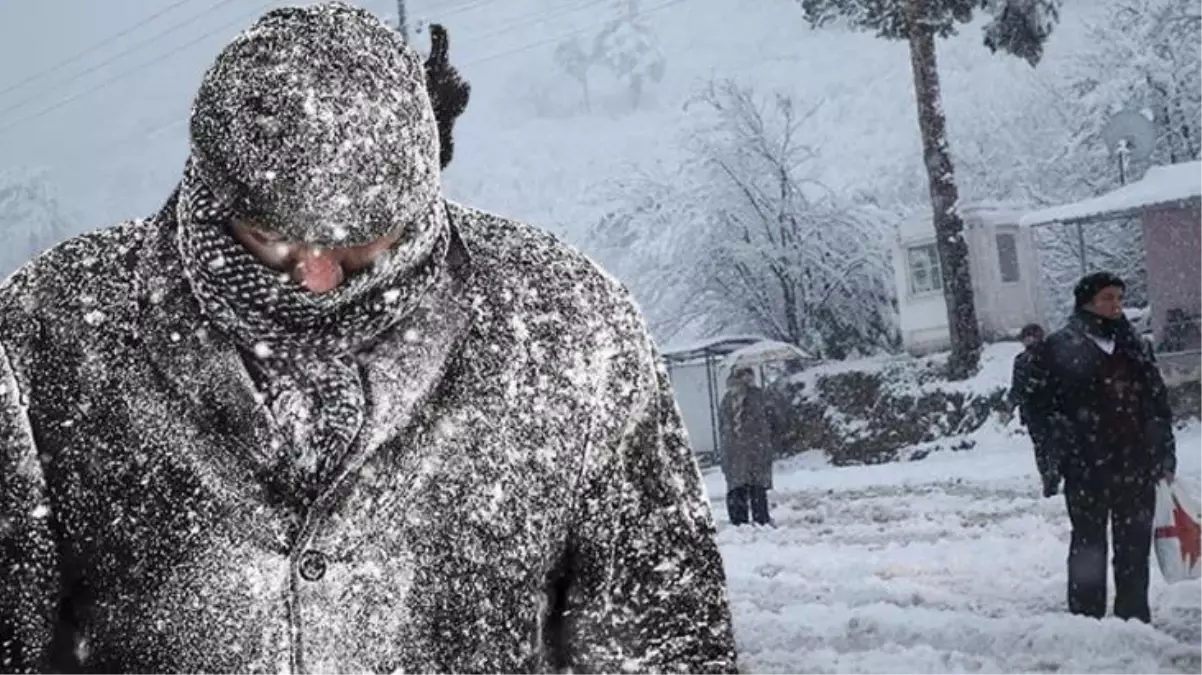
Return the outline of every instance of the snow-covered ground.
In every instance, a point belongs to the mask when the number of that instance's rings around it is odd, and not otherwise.
[[[1199,672],[1202,668],[1202,602],[1198,581],[1167,585],[1152,561],[1152,626],[1110,618],[1100,621],[1069,615],[1065,609],[1066,557],[1070,529],[1062,497],[1042,499],[1029,440],[1012,426],[1004,429],[991,422],[973,434],[977,448],[964,452],[937,452],[923,461],[834,469],[813,452],[779,463],[771,499],[776,528],[732,528],[726,521],[723,478],[717,470],[706,473],[731,591],[743,672]],[[1178,432],[1180,477],[1197,486],[1202,479],[1202,426],[1195,421]]]

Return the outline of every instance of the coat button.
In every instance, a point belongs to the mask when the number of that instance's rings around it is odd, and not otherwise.
[[[308,550],[302,554],[299,563],[299,572],[301,577],[305,580],[311,582],[315,582],[323,578],[327,569],[327,558],[322,552],[314,550]]]

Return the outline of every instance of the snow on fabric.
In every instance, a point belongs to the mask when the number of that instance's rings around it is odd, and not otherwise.
[[[194,160],[208,187],[243,216],[292,240],[345,246],[366,243],[423,216],[438,199],[439,140],[433,110],[425,86],[425,71],[415,51],[405,48],[402,38],[367,12],[337,3],[273,10],[226,47],[202,81],[190,116]]]
[[[1151,586],[1152,626],[1109,618],[1100,621],[1068,614],[1065,603],[1066,565],[1070,527],[1062,497],[1042,499],[1030,443],[1015,422],[1005,428],[992,422],[972,435],[977,447],[973,451],[935,453],[923,461],[836,469],[815,451],[777,463],[772,503],[776,528],[730,528],[719,498],[712,505],[719,518],[719,541],[728,574],[741,669],[761,673],[1160,672],[1198,673],[1202,666],[1202,590],[1197,579],[1170,585],[1154,574]],[[1177,480],[1197,486],[1202,478],[1202,425],[1195,421],[1177,434],[1182,452]],[[705,474],[710,496],[724,495],[725,486],[719,470]]]
[[[1150,168],[1141,179],[1110,192],[1088,200],[1049,208],[1027,214],[1020,219],[1020,225],[1028,227],[1057,222],[1069,223],[1112,214],[1117,215],[1140,209],[1164,205],[1170,205],[1189,200],[1197,201],[1202,195],[1202,162],[1194,161]]]
[[[415,58],[378,20],[344,5],[275,11],[237,40],[206,79],[195,113],[196,153],[178,192],[155,217],[71,239],[18,270],[0,289],[0,570],[0,670],[75,672],[349,672],[734,671],[735,659],[724,577],[703,486],[656,350],[630,294],[584,256],[526,225],[442,201],[437,182],[437,139]],[[229,219],[248,214],[316,240],[359,241],[400,224],[410,229],[390,255],[331,295],[310,299],[276,274],[252,268],[228,237]],[[339,448],[317,441],[329,454],[309,499],[289,499],[290,476],[278,463],[298,436],[273,421],[273,414],[304,420],[315,411],[336,417]],[[316,382],[273,391],[265,381],[291,376]],[[370,73],[395,68],[402,81],[374,81]],[[395,114],[372,107],[408,95]],[[291,451],[293,464],[308,467],[307,456]]]
[[[1161,479],[1156,488],[1156,507],[1154,525],[1154,550],[1163,576],[1169,583],[1202,577],[1202,567],[1199,563],[1202,556],[1202,509],[1196,492],[1192,492],[1180,481],[1169,482]]]
[[[88,640],[82,667],[108,672],[152,671],[319,672],[541,671],[554,669],[731,671],[734,657],[724,578],[704,491],[662,368],[629,295],[582,256],[527,226],[452,205],[448,212],[470,254],[471,277],[438,284],[406,320],[359,359],[367,392],[364,429],[306,516],[278,498],[271,469],[272,424],[235,345],[202,316],[183,275],[172,208],[155,219],[72,239],[19,271],[0,293],[0,345],[11,367],[0,371],[0,513],[0,567],[16,571],[0,579],[0,653],[7,668],[45,669],[45,652],[60,589],[89,589],[73,606]],[[71,578],[59,577],[60,551],[70,557]],[[90,326],[81,316],[103,310],[105,321]]]

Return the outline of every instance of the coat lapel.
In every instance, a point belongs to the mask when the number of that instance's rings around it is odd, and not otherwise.
[[[472,323],[469,288],[472,281],[470,260],[466,247],[454,229],[445,274],[425,295],[411,314],[360,357],[367,404],[364,425],[351,450],[323,488],[306,520],[301,542],[304,546],[313,533],[315,524],[335,506],[342,489],[383,446],[406,431],[441,384],[455,355]]]
[[[186,286],[163,294],[160,302],[149,302],[145,308],[142,325],[154,327],[144,335],[145,351],[162,383],[192,419],[190,423],[204,434],[196,448],[186,448],[197,455],[196,459],[222,478],[228,488],[247,496],[272,499],[263,493],[273,457],[271,419],[235,346],[205,321]]]

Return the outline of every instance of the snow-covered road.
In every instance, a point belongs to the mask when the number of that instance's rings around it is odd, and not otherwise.
[[[707,472],[707,484],[719,524],[719,541],[727,566],[743,672],[1201,672],[1202,661],[1202,598],[1198,581],[1167,585],[1152,562],[1153,625],[1076,617],[1065,611],[1065,565],[1069,527],[1062,498],[1042,499],[1028,440],[991,424],[974,435],[978,447],[965,452],[939,452],[922,461],[868,467],[831,468],[820,457],[806,455],[778,464],[775,490],[771,494],[777,528],[731,528],[726,521],[721,473]],[[1202,477],[1202,428],[1196,423],[1179,432],[1180,477],[1197,485]]]

